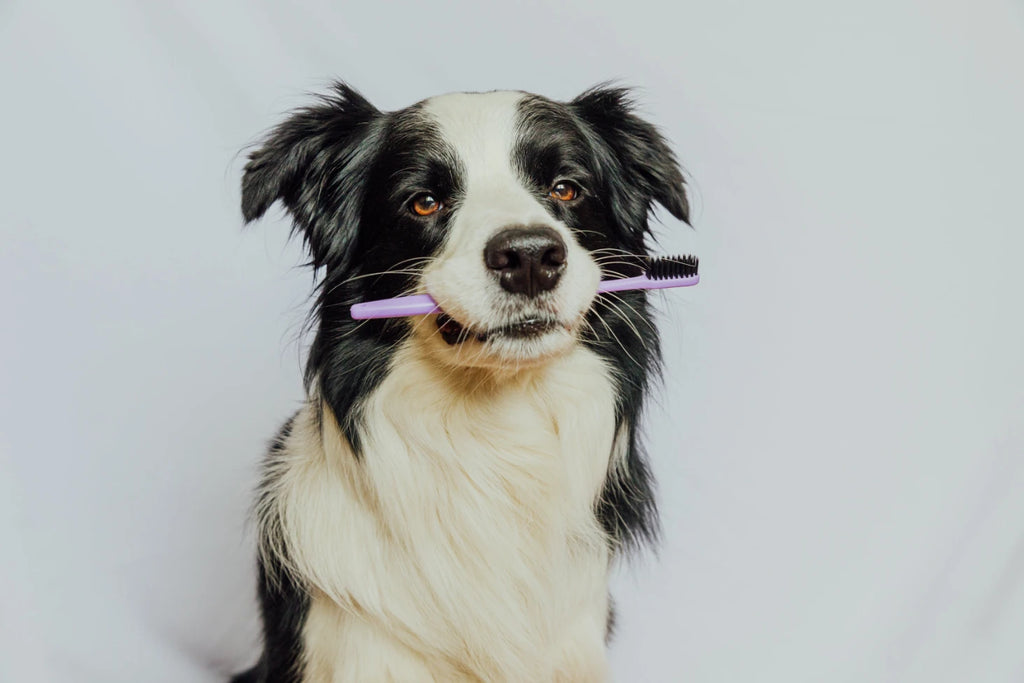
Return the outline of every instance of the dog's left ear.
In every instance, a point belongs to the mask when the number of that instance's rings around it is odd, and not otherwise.
[[[611,177],[605,179],[610,186],[614,203],[612,209],[631,226],[646,227],[648,214],[654,201],[660,203],[675,217],[689,223],[689,206],[683,177],[677,160],[664,138],[655,127],[637,116],[628,89],[599,86],[582,93],[569,104],[598,136],[613,156]]]
[[[250,155],[242,180],[242,214],[247,223],[260,218],[274,202],[280,200],[292,217],[295,231],[302,233],[311,255],[313,267],[347,268],[354,248],[365,189],[364,184],[375,155],[373,137],[380,129],[375,124],[384,116],[355,90],[340,82],[316,104],[293,113],[267,136],[261,147]]]

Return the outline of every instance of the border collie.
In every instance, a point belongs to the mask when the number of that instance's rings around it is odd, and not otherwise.
[[[307,245],[318,280],[313,339],[305,372],[307,400],[276,436],[265,461],[256,505],[263,654],[254,668],[231,679],[237,683],[336,683],[344,681],[437,681],[594,682],[608,679],[605,648],[613,618],[606,580],[614,556],[657,535],[651,476],[636,431],[643,398],[659,362],[658,337],[644,291],[597,295],[600,278],[634,276],[647,249],[649,213],[656,201],[684,222],[689,217],[683,178],[673,153],[657,130],[635,114],[627,90],[600,85],[565,103],[518,91],[440,95],[396,112],[382,112],[341,82],[314,104],[291,114],[250,155],[241,185],[245,222],[255,221],[279,200]],[[443,314],[357,322],[348,313],[354,303],[428,291]]]

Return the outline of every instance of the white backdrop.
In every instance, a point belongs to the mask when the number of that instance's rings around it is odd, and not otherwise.
[[[1021,265],[1024,248],[1024,7],[999,0],[745,3],[725,0],[481,3],[7,2],[0,9],[0,306],[0,421],[0,681],[22,683],[213,682],[255,657],[257,638],[248,501],[263,445],[301,397],[299,332],[311,281],[281,219],[242,232],[238,205],[239,150],[334,77],[344,77],[384,109],[445,91],[520,88],[563,99],[610,77],[638,86],[645,113],[672,139],[692,180],[695,231],[666,219],[661,230],[666,251],[693,250],[702,256],[702,285],[664,295],[668,379],[647,425],[666,526],[663,546],[615,577],[621,629],[611,651],[616,680],[631,682],[1005,682],[1024,680],[1024,334]]]

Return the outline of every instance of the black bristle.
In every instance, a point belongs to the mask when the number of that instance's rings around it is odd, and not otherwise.
[[[648,278],[655,280],[693,276],[698,274],[699,259],[691,254],[671,257],[653,257],[649,259],[645,273]]]

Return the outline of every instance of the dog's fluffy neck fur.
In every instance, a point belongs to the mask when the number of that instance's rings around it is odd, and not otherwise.
[[[608,539],[593,513],[594,492],[601,490],[614,449],[615,409],[608,369],[595,353],[581,348],[551,363],[491,381],[460,379],[409,345],[396,353],[395,368],[364,404],[365,447],[374,457],[356,461],[328,408],[314,398],[296,417],[265,485],[261,526],[278,528],[281,534],[265,537],[265,555],[289,557],[290,569],[313,595],[304,635],[305,682],[364,680],[386,661],[388,680],[553,680],[599,680],[603,675],[603,652],[579,652],[582,644],[602,644],[607,615],[606,582],[610,552]],[[338,646],[354,639],[377,644],[362,650]],[[594,677],[579,677],[583,665]]]

